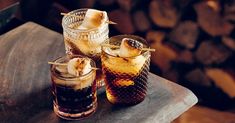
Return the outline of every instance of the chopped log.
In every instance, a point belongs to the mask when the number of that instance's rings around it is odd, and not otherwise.
[[[153,22],[157,25],[161,27],[169,27],[167,28],[173,27],[175,26],[179,18],[179,13],[178,13],[176,8],[171,4],[174,3],[170,0],[152,0],[149,7],[149,14]]]
[[[235,2],[231,3],[233,4],[225,4],[225,13],[224,11],[225,15],[225,19],[229,21],[235,22]]]
[[[174,42],[186,48],[191,49],[195,47],[196,42],[199,32],[199,31],[198,27],[196,23],[191,21],[187,21],[180,23],[170,34],[170,39]]]
[[[135,32],[135,31],[130,15],[128,12],[121,10],[114,10],[112,11],[108,14],[110,19],[111,20],[115,22],[117,22],[117,24],[113,26],[121,33],[128,34],[131,34]]]
[[[102,5],[107,6],[112,4],[116,1],[114,0],[98,0],[98,2]]]
[[[185,77],[186,80],[195,85],[206,87],[211,87],[212,83],[208,77],[205,73],[205,72],[198,68],[197,68],[193,70],[188,73]]]
[[[181,9],[183,9],[189,5],[193,0],[173,0],[175,6],[176,6]]]
[[[150,28],[150,24],[149,21],[146,16],[144,12],[142,11],[138,11],[134,13],[133,16],[134,24],[137,30],[142,32],[148,30]]]
[[[164,32],[156,31],[150,30],[152,31],[148,31],[146,35],[146,39],[150,44],[153,43],[162,43],[162,42],[164,39],[166,34]]]
[[[167,79],[169,80],[177,83],[178,81],[179,75],[178,71],[174,69],[171,69],[169,70],[165,72],[164,72],[162,76]]]
[[[234,26],[230,23],[225,20],[225,18],[224,18],[220,15],[220,11],[216,11],[218,10],[210,6],[211,2],[219,2],[217,1],[210,1],[210,4],[208,4],[208,1],[204,1],[199,3],[198,3],[194,5],[194,7],[196,11],[198,17],[197,19],[198,23],[204,31],[205,31],[209,34],[213,36],[228,35],[233,30]],[[215,4],[213,5],[217,5],[219,4]],[[218,5],[217,7],[219,7]]]
[[[94,6],[95,2],[95,0],[79,0],[78,3],[79,1],[79,6],[82,8],[92,8]]]
[[[155,52],[151,52],[151,58],[152,62],[158,66],[161,70],[163,72],[165,72],[170,69],[171,65],[170,63],[177,58],[177,52],[172,48],[164,44],[158,43],[153,43],[149,45],[151,46],[149,47],[156,49],[156,51]]]
[[[151,52],[151,57],[152,63],[153,63],[159,67],[163,73],[167,72],[170,68],[171,66],[170,62],[176,59],[178,54],[177,54],[176,50],[169,46],[165,44],[163,44],[163,40],[164,40],[166,34],[164,32],[156,31],[155,31],[152,30],[147,32],[146,39],[149,43],[151,48],[157,49],[156,50],[155,52]]]
[[[234,123],[235,121],[235,114],[233,113],[228,112],[224,111],[218,111],[213,109],[200,106],[195,106],[193,107],[187,111],[182,115],[171,123]]]
[[[209,78],[212,79],[218,88],[222,89],[222,91],[226,93],[229,97],[234,98],[235,96],[235,79],[233,75],[226,71],[221,69],[215,68],[208,68],[207,70],[206,68],[206,73]]]
[[[203,41],[200,45],[196,52],[196,59],[201,63],[206,65],[213,64],[218,64],[224,62],[231,54],[231,53],[225,46],[221,45],[217,45],[210,41]]]
[[[235,40],[229,37],[225,36],[226,37],[222,37],[222,42],[228,47],[232,50],[235,50]]]
[[[193,55],[191,51],[187,50],[184,50],[180,52],[176,60],[178,62],[190,64],[192,64],[194,61]]]
[[[215,11],[219,12],[221,9],[220,5],[218,1],[207,1],[207,5],[212,9]]]
[[[126,11],[130,11],[133,5],[133,2],[135,1],[131,0],[117,0],[118,5],[119,3],[120,8]]]

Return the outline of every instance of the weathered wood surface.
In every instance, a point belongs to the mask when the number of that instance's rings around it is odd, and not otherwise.
[[[64,48],[63,37],[59,34],[31,22],[29,22],[1,36],[0,37],[0,113],[0,121],[9,123],[18,122],[41,123],[48,122],[52,123],[63,122],[72,122],[60,119],[53,113],[52,106],[52,100],[50,90],[50,82],[49,65],[46,63],[60,56],[64,55]],[[99,122],[106,123],[146,123],[157,122],[162,123],[171,121],[180,115],[196,103],[197,99],[191,91],[174,83],[157,76],[150,73],[148,82],[150,82],[148,94],[145,100],[141,103],[137,105],[129,107],[116,107],[110,104],[107,100],[103,88],[100,89],[98,95],[98,108],[95,114],[88,118],[83,120],[73,122],[86,123],[101,123]]]
[[[201,106],[195,106],[189,110],[182,115],[173,122],[171,123],[234,123],[235,121],[235,114],[233,113],[224,111],[220,111],[205,107]]]

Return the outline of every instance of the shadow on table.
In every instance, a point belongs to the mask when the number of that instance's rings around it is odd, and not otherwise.
[[[18,121],[32,123],[30,122],[39,123],[43,123],[48,122],[52,123],[75,122],[83,123],[96,122],[108,123],[113,122],[113,123],[118,122],[135,122],[137,123],[149,121],[153,122],[157,114],[163,114],[158,112],[163,112],[166,104],[172,102],[170,96],[172,95],[162,97],[167,90],[163,88],[155,90],[151,90],[155,87],[150,87],[150,91],[144,101],[136,105],[132,106],[115,106],[108,102],[105,92],[104,88],[99,89],[98,94],[98,107],[96,112],[91,116],[83,120],[75,121],[70,121],[64,120],[56,116],[53,111],[52,100],[52,96],[50,91],[50,87],[46,87],[37,91],[34,91],[28,94],[23,94],[27,96],[21,98],[17,98],[18,100],[9,103],[9,99],[3,104],[1,104],[1,109],[0,120],[4,122],[12,123]]]
[[[52,110],[52,98],[50,90],[50,87],[47,86],[47,87],[41,89],[33,90],[31,91],[33,92],[28,93],[24,91],[20,94],[21,93],[17,93],[8,97],[5,97],[5,99],[1,99],[0,104],[0,121],[3,122],[11,123],[20,122],[25,122],[32,117],[37,114],[45,110]],[[22,97],[21,95],[22,93]]]

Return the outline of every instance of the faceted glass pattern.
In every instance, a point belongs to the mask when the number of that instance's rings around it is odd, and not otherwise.
[[[107,97],[110,102],[114,104],[129,105],[131,105],[139,103],[144,100],[145,97],[147,92],[148,80],[147,82],[149,69],[150,61],[150,55],[149,51],[143,51],[139,56],[123,58],[118,56],[114,56],[109,54],[105,51],[102,48],[101,62],[102,60],[102,69],[105,76],[106,94]],[[119,36],[111,37],[106,43],[118,45],[120,45],[121,41],[121,39],[125,37],[129,38],[133,38],[143,43],[146,48],[148,46],[144,39],[141,38],[136,36],[126,35],[121,35]]]

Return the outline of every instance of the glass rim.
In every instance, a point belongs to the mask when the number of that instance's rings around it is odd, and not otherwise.
[[[148,43],[145,39],[141,37],[136,35],[127,34],[124,34],[120,35],[116,35],[109,38],[104,41],[105,43],[108,39],[109,40],[113,38],[122,37],[126,38],[125,37],[127,38],[128,36],[131,37],[129,36],[133,37],[138,38],[142,41],[144,42],[147,47],[145,48],[150,48],[149,44]],[[150,51],[145,50],[147,51],[145,51],[140,53],[139,55],[127,57],[123,57],[110,54],[111,53],[106,52],[104,48],[106,47],[101,45],[101,51],[107,55],[114,57],[121,58],[135,58],[144,54]]]
[[[62,27],[68,29],[75,30],[79,32],[89,32],[99,30],[101,28],[103,27],[101,26],[105,26],[109,24],[104,22],[102,23],[101,24],[101,25],[97,27],[85,30],[81,29],[76,29],[72,28],[65,24],[66,19],[65,21],[65,19],[69,17],[69,15],[65,15],[64,17],[63,15],[62,22]],[[82,11],[87,11],[89,9],[93,10],[97,10],[99,9],[85,8],[80,8],[82,9],[78,9],[71,11],[68,13],[66,14],[71,14],[72,15],[77,12]],[[109,20],[108,16],[107,15],[107,20]]]
[[[55,76],[60,79],[65,80],[76,80],[83,77],[87,76],[93,72],[97,70],[92,69],[87,73],[83,75],[75,76],[67,77],[63,77],[56,73],[55,70],[55,66],[58,66],[56,65],[51,64],[50,69],[51,74],[54,76]],[[90,61],[94,66],[91,67],[96,67],[96,65],[95,61],[90,58],[86,56],[80,55],[73,55],[72,57],[76,58],[77,57],[87,58],[91,60]],[[60,63],[55,61],[57,61],[64,58],[68,58],[68,56],[61,56],[59,57],[54,60],[53,61],[53,62],[58,63]]]

